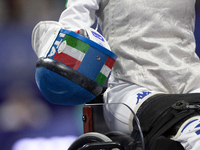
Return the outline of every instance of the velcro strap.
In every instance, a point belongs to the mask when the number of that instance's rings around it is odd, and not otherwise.
[[[170,108],[172,107],[172,105],[179,101],[183,100],[183,101],[194,104],[200,103],[200,93],[193,93],[191,94],[163,94],[155,95],[149,98],[142,104],[138,110],[136,115],[137,115],[140,121],[142,129],[144,132],[148,132],[152,126],[153,124],[159,117],[160,116]],[[134,127],[137,127],[135,126],[137,125],[133,124]]]

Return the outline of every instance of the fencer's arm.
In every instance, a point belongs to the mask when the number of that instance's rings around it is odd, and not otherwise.
[[[33,30],[32,35],[32,46],[35,52],[38,57],[46,57],[48,52],[52,45],[52,44],[57,36],[57,34],[61,28],[64,28],[69,30],[76,31],[80,29],[84,29],[90,27],[95,21],[95,13],[99,8],[99,6],[100,0],[68,0],[67,7],[61,14],[59,21],[59,23],[54,21],[43,21],[37,24]]]
[[[100,0],[68,0],[67,7],[61,14],[59,21],[65,28],[66,29],[74,31],[81,29],[81,28],[84,29],[89,27],[92,26],[95,21],[95,13],[99,8],[99,6]]]

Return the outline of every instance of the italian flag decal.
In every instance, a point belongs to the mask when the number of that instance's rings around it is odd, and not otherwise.
[[[89,44],[82,42],[84,41],[78,40],[78,39],[68,35],[66,35],[63,41],[60,45],[57,52],[56,53],[53,59],[59,61],[76,70],[78,69],[84,57],[90,46]]]
[[[108,77],[115,62],[115,59],[110,56],[109,53],[104,53],[107,51],[100,49],[102,48],[95,45],[91,45],[93,44],[82,39],[75,38],[74,35],[68,35],[67,33],[63,33],[61,32],[52,47],[53,52],[49,52],[48,56],[59,62],[60,62],[72,68],[90,79],[96,82],[102,86],[104,86],[105,83]]]
[[[115,60],[113,58],[109,57],[108,57],[105,63],[100,71],[100,72],[97,77],[96,79],[96,83],[97,82],[103,86],[105,83],[109,74],[110,73],[113,66],[115,62]]]

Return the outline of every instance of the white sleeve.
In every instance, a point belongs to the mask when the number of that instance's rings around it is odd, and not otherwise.
[[[84,29],[89,27],[92,26],[95,21],[95,13],[99,8],[99,6],[100,0],[68,0],[67,7],[68,8],[64,10],[61,15],[59,21],[65,28],[65,29],[72,30]]]

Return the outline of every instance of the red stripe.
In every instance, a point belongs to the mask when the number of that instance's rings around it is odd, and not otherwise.
[[[81,63],[82,62],[66,54],[61,52],[59,55],[58,52],[57,52],[54,57],[53,59],[63,63],[70,67],[71,67],[76,70],[78,69]]]
[[[111,70],[113,66],[115,62],[115,60],[113,58],[109,57],[108,57],[105,63],[105,65],[109,67]]]

